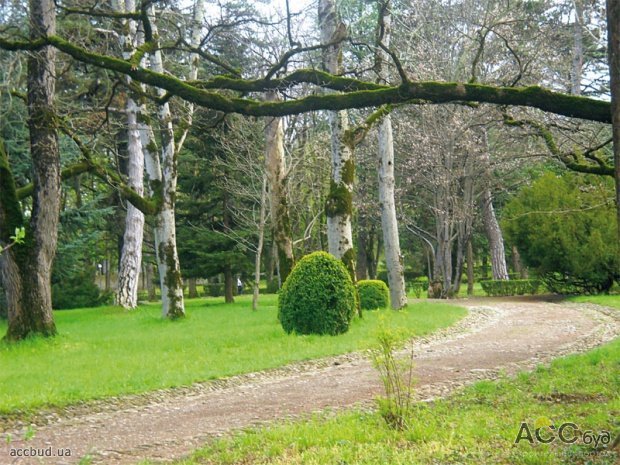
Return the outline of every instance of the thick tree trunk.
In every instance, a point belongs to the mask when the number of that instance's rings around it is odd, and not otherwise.
[[[272,225],[272,235],[277,251],[277,263],[280,280],[283,284],[294,265],[293,245],[287,199],[287,171],[284,153],[284,134],[282,118],[270,118],[265,127],[266,150],[265,155],[265,165],[269,189],[269,197]],[[277,93],[269,91],[266,95],[266,101],[278,101]]]
[[[265,175],[263,182],[261,193],[261,197],[259,218],[258,241],[255,258],[255,268],[253,288],[252,310],[256,311],[258,307],[259,291],[260,282],[261,260],[264,241],[264,235],[266,219],[267,187],[267,178]]]
[[[157,156],[153,150],[155,146],[154,138],[151,137],[147,144],[143,145],[146,149],[145,157],[153,159],[146,162],[149,181],[156,195],[161,195],[161,208],[156,217],[154,234],[157,261],[159,271],[162,305],[162,316],[174,319],[185,316],[184,302],[180,266],[176,243],[175,208],[177,177],[177,159],[171,113],[168,101],[158,107],[158,116],[161,144],[161,163],[157,160]],[[164,71],[161,51],[158,46],[156,51],[151,55],[151,68],[154,72],[163,73]],[[152,5],[149,14],[154,37],[158,37],[155,21],[155,11]],[[166,92],[162,89],[158,89],[158,94],[161,98]]]
[[[326,202],[328,249],[331,254],[343,261],[355,282],[355,253],[353,248],[352,231],[352,195],[354,176],[354,163],[351,150],[344,142],[345,133],[348,128],[348,114],[346,110],[328,112],[329,122],[331,130],[331,151],[332,173],[330,189]],[[334,0],[319,0],[318,14],[321,42],[325,44],[332,43],[346,34],[346,28],[339,18]],[[342,73],[342,46],[338,43],[326,47],[323,51],[323,66],[326,72],[337,75]]]
[[[142,246],[145,220],[144,214],[130,203],[128,203],[126,216],[122,250],[119,262],[119,269],[116,302],[125,309],[136,309],[138,302],[138,288],[142,257]],[[139,109],[132,97],[128,94],[126,106],[127,136],[127,154],[128,158],[127,169],[127,184],[142,196],[144,189],[143,179],[144,173],[144,155],[138,127],[138,117]],[[123,59],[129,59],[135,51],[136,45],[135,41],[137,28],[135,20],[130,20],[125,24],[127,35],[122,35]],[[121,11],[135,11],[136,7],[134,0],[125,0],[124,5],[120,2],[118,8]],[[129,84],[131,79],[127,78]]]
[[[610,76],[611,104],[612,120],[614,163],[614,171],[616,191],[616,214],[618,232],[616,245],[617,247],[618,260],[620,261],[620,0],[607,0],[608,57]]]
[[[379,201],[381,212],[381,221],[383,236],[384,250],[390,294],[391,309],[398,310],[408,305],[405,285],[403,257],[401,253],[395,201],[394,152],[391,117],[388,113],[378,126],[378,177]],[[389,47],[391,36],[391,18],[389,0],[380,5],[379,30],[378,37],[385,47]],[[390,56],[383,50],[378,47],[376,63],[380,81],[387,82],[387,62]]]
[[[2,265],[3,280],[8,282],[7,293],[10,305],[7,340],[21,340],[30,334],[49,336],[56,334],[52,311],[51,276],[53,261],[56,251],[60,204],[60,159],[56,126],[54,119],[55,69],[56,50],[48,46],[30,54],[28,61],[28,120],[33,171],[33,186],[32,207],[25,245],[8,254]],[[30,37],[33,41],[42,36],[55,34],[55,3],[51,0],[31,0],[29,4],[30,10]],[[18,205],[13,205],[7,213],[11,216],[17,215]],[[6,276],[17,272],[19,276]],[[1,198],[0,202],[5,203],[6,199]]]

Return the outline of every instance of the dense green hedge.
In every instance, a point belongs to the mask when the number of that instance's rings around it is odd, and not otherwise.
[[[389,290],[387,285],[381,280],[362,280],[357,283],[358,293],[362,310],[374,310],[387,307],[389,303]]]
[[[531,294],[535,294],[538,292],[540,285],[540,280],[528,279],[526,280],[484,280],[479,282],[487,295],[492,296],[507,296]]]
[[[300,334],[327,334],[336,335],[348,331],[350,323],[356,311],[356,291],[348,272],[343,263],[326,252],[316,252],[306,256],[300,260],[290,274],[279,292],[278,307],[278,318],[287,334],[293,332]]]

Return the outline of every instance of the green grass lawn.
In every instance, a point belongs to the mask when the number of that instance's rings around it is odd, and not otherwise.
[[[416,404],[409,418],[410,430],[396,431],[389,428],[379,414],[357,410],[335,415],[324,414],[302,421],[277,424],[268,428],[243,431],[231,437],[213,441],[189,459],[177,463],[186,465],[213,464],[429,464],[508,464],[521,465],[588,464],[611,465],[619,463],[620,454],[607,449],[596,451],[579,439],[573,444],[562,443],[557,438],[550,444],[521,442],[514,444],[522,422],[527,422],[533,436],[536,421],[546,418],[558,429],[564,422],[573,422],[582,432],[591,431],[598,437],[609,430],[612,442],[620,430],[620,338],[611,343],[584,355],[572,356],[554,361],[549,368],[541,367],[531,373],[523,373],[513,379],[479,382],[449,399],[427,404]],[[551,430],[546,428],[540,433],[543,439],[550,438]],[[568,428],[566,438],[576,436],[573,429]]]
[[[602,295],[580,296],[572,297],[568,300],[575,302],[589,302],[605,306],[612,307],[620,309],[620,295],[604,295],[600,294]]]
[[[418,303],[401,312],[384,311],[366,312],[363,320],[355,319],[349,332],[340,336],[302,336],[286,335],[277,320],[276,295],[261,296],[260,311],[250,311],[251,295],[237,297],[235,304],[225,305],[222,298],[187,300],[187,318],[173,322],[160,319],[160,305],[143,305],[137,311],[128,313],[117,307],[105,307],[54,312],[60,335],[52,339],[35,338],[16,344],[0,343],[0,413],[35,410],[46,405],[58,406],[85,400],[184,385],[216,378],[281,366],[291,362],[365,349],[374,345],[379,325],[385,324],[403,329],[403,337],[426,334],[439,328],[451,325],[467,313],[463,308],[442,304]],[[0,335],[6,332],[6,322],[0,322]]]

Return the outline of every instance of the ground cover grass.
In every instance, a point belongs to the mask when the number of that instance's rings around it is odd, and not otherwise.
[[[588,302],[610,307],[612,307],[620,309],[620,295],[602,295],[578,296],[569,298],[570,301],[579,302]]]
[[[286,335],[277,320],[277,296],[271,295],[261,296],[260,311],[251,312],[251,295],[238,296],[235,304],[224,304],[222,298],[204,298],[187,301],[187,318],[174,322],[161,320],[159,304],[144,304],[136,311],[128,313],[117,307],[105,307],[54,312],[60,335],[52,339],[35,338],[16,344],[0,343],[0,414],[32,410],[49,405],[59,406],[85,400],[190,384],[196,382],[285,365],[290,362],[321,357],[369,348],[373,344],[378,325],[386,324],[402,329],[402,338],[425,334],[450,325],[466,314],[466,310],[450,305],[418,302],[401,312],[386,311],[365,312],[363,320],[355,319],[349,332],[339,336],[304,336]],[[6,332],[6,322],[0,322],[0,335]]]
[[[403,431],[391,430],[379,414],[360,410],[337,414],[321,414],[307,420],[277,424],[271,427],[244,431],[229,438],[216,440],[176,465],[233,464],[455,464],[508,464],[523,465],[588,464],[611,465],[620,463],[620,452],[609,448],[584,444],[585,438],[604,437],[607,430],[612,440],[620,431],[620,338],[613,342],[586,354],[556,360],[548,367],[540,367],[533,372],[520,374],[516,378],[479,382],[446,400],[416,404],[409,417],[410,429]],[[526,422],[533,436],[536,426],[552,423],[556,430],[545,427],[540,432],[541,438],[548,439],[555,435],[555,440],[548,444],[521,441],[515,444],[522,422]],[[558,429],[565,422],[574,423],[582,433],[566,428],[566,439],[579,438],[571,445],[558,440]]]

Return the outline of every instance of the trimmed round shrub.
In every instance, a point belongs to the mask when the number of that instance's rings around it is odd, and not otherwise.
[[[389,303],[389,290],[387,285],[381,280],[360,280],[357,284],[357,288],[360,300],[360,303],[362,310],[374,310],[387,307]]]
[[[350,323],[356,311],[356,290],[343,263],[328,253],[322,252],[314,252],[302,258],[290,273],[279,292],[278,317],[283,328],[287,333],[308,334],[325,334],[336,335],[348,331]]]

